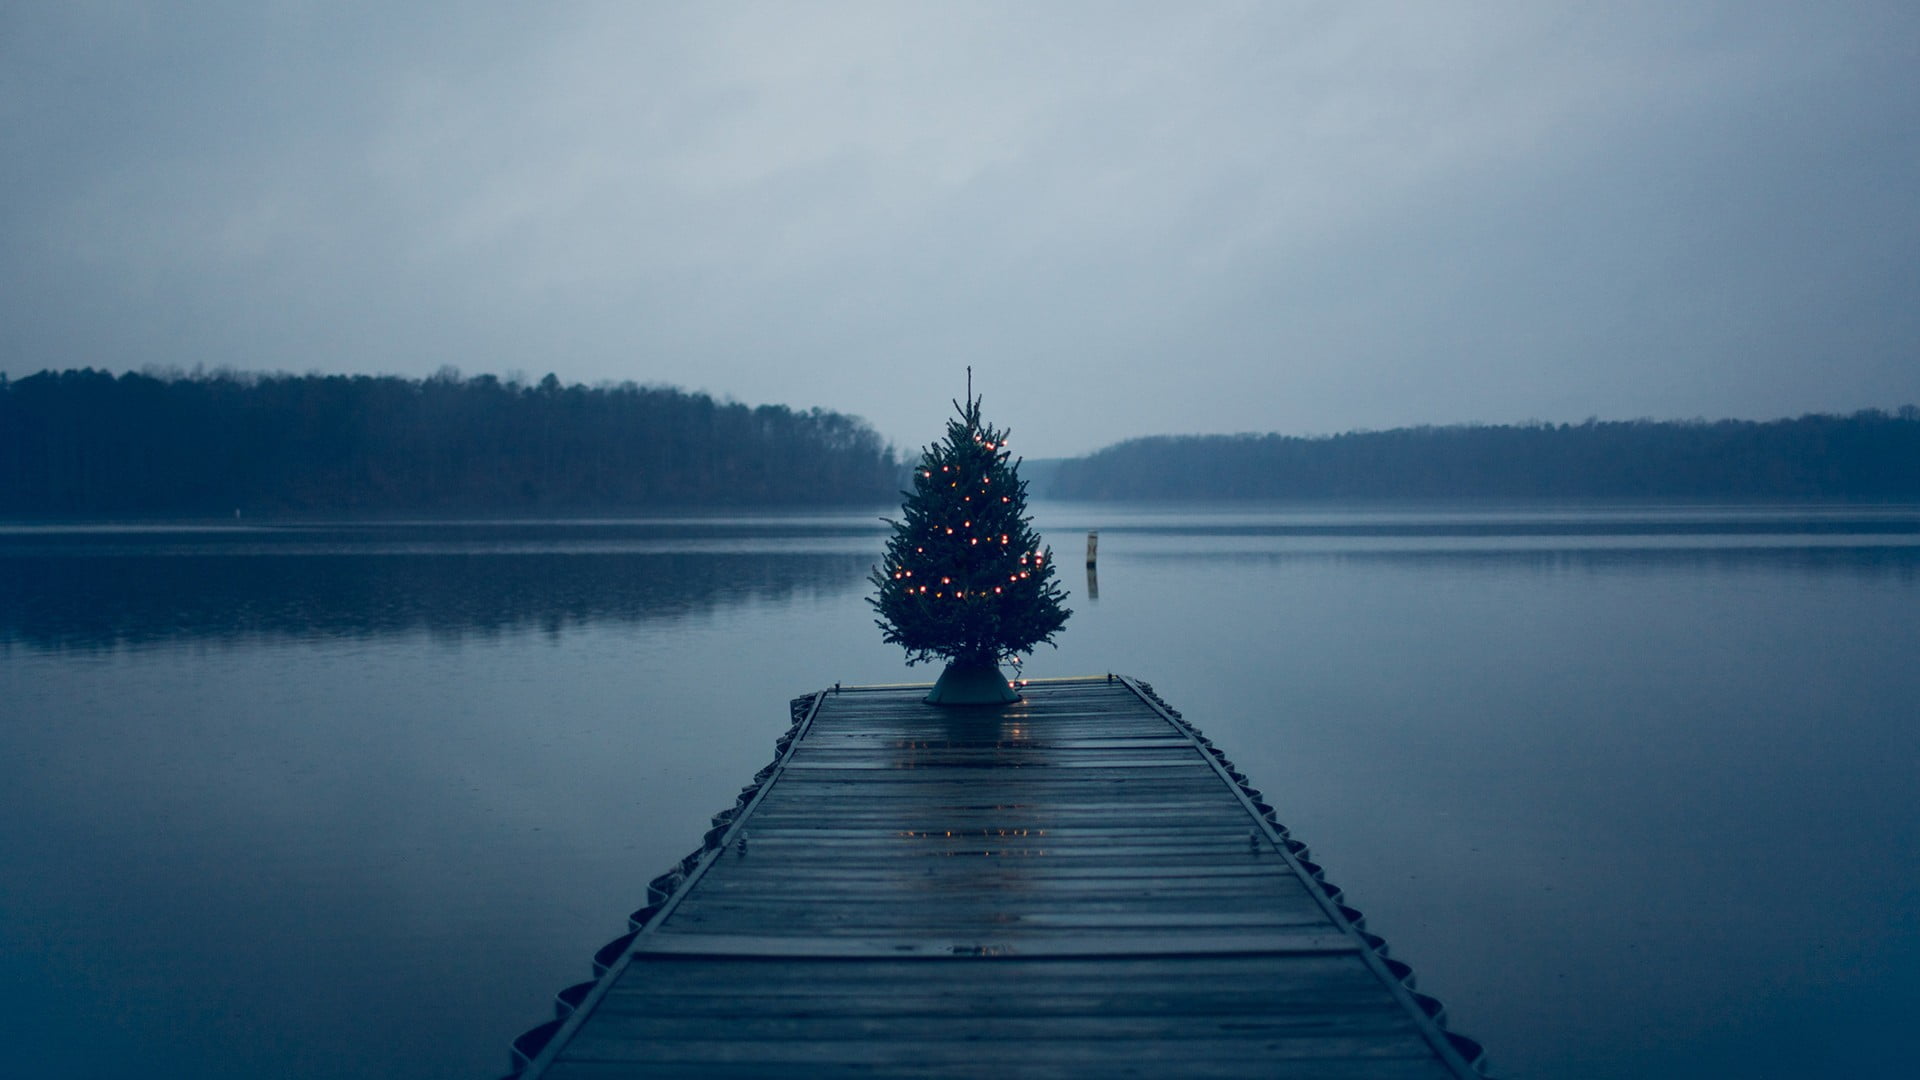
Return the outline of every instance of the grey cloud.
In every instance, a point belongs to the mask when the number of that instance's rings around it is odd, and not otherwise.
[[[695,5],[208,6],[15,8],[0,21],[0,367],[16,376],[47,366],[224,365],[281,370],[558,371],[565,379],[667,381],[744,399],[849,409],[905,446],[932,439],[969,362],[995,416],[1034,454],[1073,453],[1146,431],[1331,430],[1402,423],[1637,415],[1769,415],[1920,400],[1914,162],[1920,159],[1920,19],[1903,4],[1691,4]]]

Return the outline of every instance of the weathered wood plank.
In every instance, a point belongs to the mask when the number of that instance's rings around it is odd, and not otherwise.
[[[915,1001],[939,999],[943,1009],[964,994],[968,1010],[994,1015],[1044,1009],[1072,1011],[1071,1000],[1085,998],[1109,1005],[1172,995],[1190,999],[1219,994],[1236,1001],[1274,995],[1301,1002],[1359,999],[1378,1003],[1377,982],[1357,956],[1341,953],[1295,953],[1280,955],[1235,953],[1198,956],[1121,956],[1108,957],[991,959],[931,967],[924,959],[848,958],[801,965],[783,959],[744,957],[713,959],[644,954],[636,957],[629,974],[609,990],[608,1007],[667,1008],[669,1001],[715,1008],[706,998],[806,1002],[823,995],[884,996],[911,1009]]]
[[[1182,1076],[1188,1080],[1224,1080],[1252,1075],[1271,1080],[1422,1080],[1452,1075],[1430,1059],[1374,1059],[1370,1061],[1275,1061],[1267,1063],[1189,1059],[1170,1069],[1163,1063],[1138,1063],[1123,1058],[1097,1062],[1085,1061],[1026,1061],[1017,1068],[995,1068],[994,1073],[1034,1080],[1085,1080],[1085,1076]],[[540,1073],[556,1080],[767,1080],[768,1064],[722,1065],[718,1063],[633,1063],[627,1060],[614,1063],[564,1061]],[[978,1080],[982,1068],[961,1058],[950,1061],[924,1061],[908,1072],[896,1070],[890,1074],[909,1074],[921,1080]],[[876,1072],[867,1065],[809,1065],[803,1068],[783,1062],[778,1075],[811,1080],[857,1076],[872,1078]]]
[[[1010,883],[1032,883],[1036,888],[1080,879],[1121,881],[1126,880],[1168,881],[1226,879],[1274,879],[1292,877],[1290,870],[1276,859],[1259,865],[1218,866],[1197,862],[1183,866],[1149,868],[1133,863],[1116,866],[1068,865],[1045,862],[1032,862],[995,866],[978,860],[929,860],[924,867],[912,863],[840,868],[826,863],[793,861],[737,863],[723,871],[727,882],[755,880],[764,877],[799,882],[812,877],[821,882],[857,882],[873,885],[888,883],[896,885],[908,879],[938,876],[944,884],[960,879],[998,888]],[[716,883],[707,888],[727,887]]]
[[[1203,928],[1150,935],[1123,936],[1111,933],[1076,933],[1057,931],[1023,941],[997,927],[988,926],[972,937],[958,939],[918,938],[904,940],[875,937],[829,940],[813,934],[777,934],[657,933],[635,940],[634,955],[729,956],[831,959],[857,957],[898,959],[997,956],[1034,958],[1101,956],[1188,956],[1199,955],[1356,953],[1360,943],[1343,934],[1325,932],[1324,927],[1290,927],[1226,933]]]
[[[839,1040],[735,1041],[723,1029],[711,1031],[705,1039],[659,1040],[621,1037],[616,1023],[583,1028],[568,1057],[581,1061],[619,1062],[657,1058],[669,1062],[731,1064],[760,1063],[782,1076],[786,1067],[858,1064],[893,1075],[914,1075],[925,1060],[970,1061],[979,1075],[1011,1069],[1017,1076],[1033,1062],[1081,1063],[1084,1074],[1104,1075],[1108,1070],[1099,1063],[1121,1061],[1158,1064],[1161,1076],[1191,1060],[1240,1061],[1263,1071],[1279,1061],[1321,1061],[1331,1059],[1411,1059],[1427,1049],[1417,1033],[1290,1038],[1262,1031],[1239,1035],[1212,1034],[1187,1039],[1125,1038],[1115,1034],[1001,1041],[989,1031],[970,1032],[957,1038],[944,1037],[943,1025],[920,1023],[889,1038],[863,1038]]]
[[[1050,979],[1074,983],[1083,989],[1173,985],[1188,979],[1208,979],[1229,987],[1287,988],[1291,978],[1311,979],[1311,986],[1329,990],[1374,987],[1375,979],[1354,956],[1320,953],[1275,955],[1238,952],[1174,958],[1134,956],[991,960],[930,967],[922,960],[896,958],[850,959],[806,965],[765,958],[735,957],[711,962],[668,956],[639,955],[634,975],[611,988],[614,993],[644,992],[652,979],[670,981],[669,993],[691,992],[702,986],[749,983],[765,992],[808,992],[831,984],[875,979],[892,982],[909,994],[915,987],[972,983],[1008,988],[1035,984]],[[927,981],[937,973],[939,983]]]

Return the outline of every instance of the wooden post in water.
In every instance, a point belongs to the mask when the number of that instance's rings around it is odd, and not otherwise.
[[[1086,566],[1090,569],[1096,568],[1097,558],[1097,552],[1098,532],[1096,530],[1088,532],[1086,555]]]

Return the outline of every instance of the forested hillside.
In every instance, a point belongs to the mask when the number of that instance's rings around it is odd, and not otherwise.
[[[0,516],[227,515],[245,512],[525,512],[554,510],[620,510],[662,506],[891,502],[902,483],[894,453],[864,421],[833,412],[732,404],[666,387],[563,385],[551,374],[535,386],[448,374],[421,381],[396,377],[248,375],[161,377],[78,370],[0,381]]]
[[[1052,497],[1100,499],[1333,498],[1632,498],[1636,497],[1920,499],[1920,409],[1908,405],[1893,415],[1872,409],[1847,416],[1812,415],[1768,422],[1591,422],[1575,425],[1421,427],[1313,438],[1276,435],[1162,436],[1133,439],[1060,464],[1045,492]]]

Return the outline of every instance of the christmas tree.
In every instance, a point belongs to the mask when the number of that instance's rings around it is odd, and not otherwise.
[[[966,405],[954,402],[958,417],[948,421],[945,439],[926,448],[913,475],[914,490],[906,495],[901,520],[886,519],[893,528],[884,563],[870,575],[879,592],[870,599],[887,642],[904,647],[910,665],[940,656],[950,662],[927,701],[940,704],[994,704],[1018,699],[998,668],[1000,661],[1051,641],[1072,612],[1060,605],[1066,594],[1054,584],[1052,550],[1042,548],[1025,511],[1025,485],[1006,447],[1006,432],[987,426],[970,388]]]

